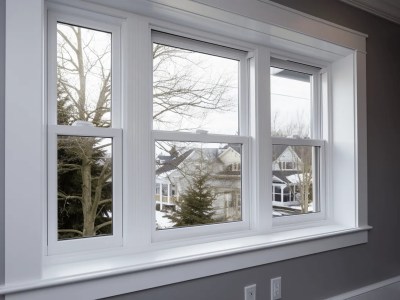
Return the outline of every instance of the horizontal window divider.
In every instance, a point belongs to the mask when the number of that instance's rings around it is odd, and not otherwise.
[[[242,136],[226,135],[218,134],[198,133],[178,132],[153,130],[153,136],[154,140],[172,141],[191,142],[216,143],[236,143],[243,144],[248,142],[250,138]]]
[[[292,138],[272,137],[271,136],[271,141],[273,145],[282,145],[301,146],[308,146],[323,147],[325,146],[325,142],[324,140],[310,139]]]
[[[118,128],[106,128],[86,126],[80,126],[58,125],[49,125],[48,130],[49,134],[64,135],[80,136],[91,137],[107,137],[122,138],[122,129]]]

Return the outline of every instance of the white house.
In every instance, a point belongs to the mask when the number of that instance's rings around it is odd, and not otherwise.
[[[198,171],[199,169],[210,174],[209,185],[212,190],[216,198],[213,204],[216,212],[214,218],[221,221],[233,221],[240,220],[241,216],[241,163],[240,146],[229,145],[223,148],[196,148],[185,151],[183,154],[173,157],[159,155],[157,161],[158,168],[156,171],[156,188],[155,192],[156,206],[157,210],[161,210],[175,209],[175,202],[186,189],[191,182],[191,175]]]

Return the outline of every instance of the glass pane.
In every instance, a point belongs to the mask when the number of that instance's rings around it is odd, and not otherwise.
[[[156,229],[163,229],[238,221],[242,220],[241,211],[241,144],[231,144],[157,141],[155,145],[156,161],[155,195],[156,219]]]
[[[312,76],[307,74],[292,71],[274,67],[270,67],[271,89],[271,131],[272,136],[285,137],[289,137],[310,138],[311,124],[311,82]]]
[[[112,176],[112,138],[81,137],[73,136],[58,136],[58,162],[57,166],[58,180],[57,194],[58,202],[58,239],[61,240],[112,234],[112,197],[113,193]]]
[[[68,125],[106,127],[111,126],[111,34],[103,32],[67,24],[57,23],[57,123],[61,125]]]
[[[319,147],[306,146],[273,145],[272,184],[272,193],[273,217],[282,216],[304,214],[316,212],[320,211],[318,198],[319,180],[318,173],[319,175]]]
[[[194,132],[202,130],[212,133],[227,134],[238,134],[238,116],[239,90],[238,86],[239,72],[239,61],[154,43],[153,48],[153,129],[164,130]]]

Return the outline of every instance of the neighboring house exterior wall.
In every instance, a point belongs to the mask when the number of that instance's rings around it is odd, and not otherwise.
[[[302,163],[300,158],[292,148],[292,147],[288,146],[284,151],[273,163],[273,170],[298,170],[299,168],[298,163]]]

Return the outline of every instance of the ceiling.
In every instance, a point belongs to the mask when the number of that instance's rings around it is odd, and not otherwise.
[[[396,23],[400,24],[400,0],[341,0],[344,2],[371,13]]]

